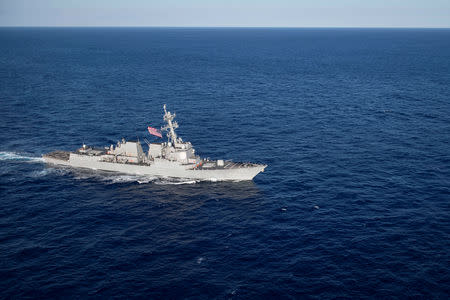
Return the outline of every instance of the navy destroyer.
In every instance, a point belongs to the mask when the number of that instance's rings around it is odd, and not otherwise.
[[[95,148],[83,144],[81,148],[71,152],[67,151],[56,151],[43,155],[45,163],[61,165],[79,168],[83,168],[146,176],[150,176],[218,181],[230,180],[234,181],[251,180],[258,174],[263,171],[268,165],[251,163],[245,163],[222,160],[214,160],[204,159],[195,154],[195,150],[190,142],[186,142],[177,136],[175,129],[179,127],[175,120],[176,114],[168,112],[164,104],[164,120],[166,124],[161,130],[167,132],[167,142],[159,143],[151,143],[145,139],[148,149],[147,154],[139,141],[120,141],[115,145],[103,148]],[[160,131],[148,126],[149,133],[161,137]]]

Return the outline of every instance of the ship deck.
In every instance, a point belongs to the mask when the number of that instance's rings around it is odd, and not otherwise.
[[[208,165],[208,162],[206,162],[200,166],[199,167],[193,169],[204,170],[217,170],[230,169],[249,168],[261,166],[263,166],[259,164],[251,163],[238,162],[226,161],[223,166],[212,165]]]
[[[56,159],[61,160],[68,161],[70,156],[70,152],[66,151],[54,151],[46,154],[44,154],[44,157],[47,157]]]

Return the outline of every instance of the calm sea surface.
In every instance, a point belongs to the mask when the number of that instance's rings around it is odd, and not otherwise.
[[[388,298],[393,297],[448,298],[450,286],[450,30],[384,29],[237,29],[114,28],[0,28],[0,298],[21,297],[81,297],[231,299],[262,298]],[[176,181],[56,168],[43,165],[40,155],[56,149],[71,150],[84,144],[106,146],[121,139],[149,138],[146,126],[162,126],[162,104],[178,114],[180,136],[192,143],[203,157],[267,163],[267,169],[252,182],[222,183]]]

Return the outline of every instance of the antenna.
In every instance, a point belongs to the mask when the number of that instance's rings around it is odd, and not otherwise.
[[[145,143],[148,145],[149,148],[151,143],[146,139],[148,138],[144,138]]]
[[[178,141],[177,134],[176,136],[175,129],[178,128],[178,125],[176,121],[173,121],[176,116],[176,113],[172,114],[166,110],[166,106],[165,103],[163,107],[165,112],[163,120],[167,122],[167,125],[162,128],[162,130],[164,130],[168,131],[167,135],[169,139],[169,141],[171,140],[173,144],[177,143]]]

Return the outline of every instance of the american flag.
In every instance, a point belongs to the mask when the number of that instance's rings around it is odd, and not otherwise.
[[[158,129],[150,127],[151,126],[148,126],[148,130],[151,135],[154,135],[159,137],[162,138],[162,136],[160,132],[159,133]]]

